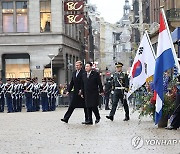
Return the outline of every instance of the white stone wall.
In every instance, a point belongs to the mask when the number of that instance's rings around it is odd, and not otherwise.
[[[40,33],[40,4],[39,0],[29,0],[28,7],[29,11],[28,15],[29,19],[29,32],[32,33]]]
[[[63,20],[62,16],[63,18],[63,11],[62,4],[63,4],[61,0],[51,0],[51,13],[52,11],[51,16],[52,22],[51,26],[52,25],[51,29],[53,33],[63,33],[63,27],[64,25]]]
[[[100,41],[101,40],[100,44],[101,60],[101,70],[105,71],[105,70],[107,66],[109,70],[112,71],[114,70],[113,53],[113,33],[115,30],[113,25],[109,23],[107,23],[103,21],[101,21],[101,25],[100,30],[101,28],[101,34],[100,39],[101,37]]]

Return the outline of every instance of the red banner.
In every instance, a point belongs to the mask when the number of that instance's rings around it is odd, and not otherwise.
[[[84,9],[84,2],[82,1],[67,1],[69,2],[65,2],[64,5],[64,11],[83,11]]]
[[[68,14],[70,15],[65,15],[64,18],[66,24],[80,24],[84,23],[84,15],[80,14]]]

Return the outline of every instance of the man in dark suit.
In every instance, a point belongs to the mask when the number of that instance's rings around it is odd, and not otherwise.
[[[85,72],[82,76],[82,97],[86,98],[85,99],[85,104],[87,108],[88,114],[88,121],[85,122],[85,124],[93,125],[92,112],[94,112],[96,119],[95,123],[98,123],[100,120],[100,116],[98,108],[99,102],[99,92],[102,96],[103,94],[103,87],[101,81],[100,76],[98,72],[92,70],[92,64],[91,62],[87,62],[85,67],[86,73]]]
[[[85,121],[89,120],[88,119],[87,110],[85,107],[85,103],[83,98],[82,98],[80,93],[82,80],[82,75],[84,72],[84,70],[82,70],[82,63],[81,61],[77,61],[75,64],[76,71],[73,72],[72,77],[70,84],[68,88],[68,93],[67,91],[66,95],[70,95],[69,94],[72,90],[73,88],[72,97],[72,98],[68,109],[66,113],[65,114],[63,119],[60,120],[67,123],[68,123],[68,121],[75,108],[84,108],[85,117]]]
[[[105,92],[104,90],[105,94],[105,110],[110,110],[109,106],[109,102],[110,94],[112,89],[112,85],[110,79],[107,78],[106,81],[106,82],[104,85]]]

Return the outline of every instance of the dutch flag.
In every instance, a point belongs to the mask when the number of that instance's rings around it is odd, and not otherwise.
[[[162,116],[162,111],[164,98],[163,87],[163,75],[165,71],[172,68],[176,65],[176,61],[177,57],[175,53],[175,51],[172,42],[167,24],[166,24],[167,22],[165,18],[164,11],[163,9],[162,12],[160,14],[160,25],[158,41],[157,52],[157,56],[155,67],[154,81],[155,91],[156,104],[155,119],[155,124],[158,124]]]

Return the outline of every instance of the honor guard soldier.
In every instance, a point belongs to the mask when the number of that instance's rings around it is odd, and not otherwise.
[[[13,107],[13,111],[16,112],[17,112],[17,82],[16,78],[14,79],[13,79],[11,84],[13,84],[13,90],[12,97]]]
[[[41,100],[42,110],[43,112],[47,112],[48,110],[48,84],[46,83],[46,79],[42,79],[42,84],[40,90],[41,88]]]
[[[48,78],[48,111],[51,111],[52,103],[52,87],[53,89],[52,84],[52,79],[50,78]]]
[[[119,100],[120,99],[125,111],[125,117],[124,121],[128,121],[129,119],[129,106],[128,106],[126,98],[125,93],[128,89],[129,82],[128,79],[128,75],[126,73],[122,72],[122,68],[123,64],[119,62],[117,63],[115,63],[116,69],[116,71],[113,76],[112,81],[112,87],[114,91],[113,99],[112,108],[108,117],[107,115],[106,118],[111,120],[112,122],[114,119],[114,117]]]
[[[39,82],[38,84],[38,78],[36,77],[34,78],[33,79],[34,86],[33,101],[33,110],[35,111],[39,111],[40,109],[40,86],[41,86]]]
[[[52,90],[52,79],[51,78],[47,78],[48,92],[48,111],[51,111],[52,102],[51,98]]]
[[[4,96],[5,84],[3,84],[1,77],[0,80],[0,112],[4,112],[4,108],[5,100]]]
[[[51,79],[51,84],[52,82],[51,87],[51,104],[50,109],[51,111],[55,111],[56,107],[56,99],[58,94],[58,90],[57,85],[54,81],[54,79]]]
[[[5,86],[5,96],[7,104],[8,112],[8,113],[12,113],[13,112],[12,101],[12,97],[13,85],[11,83],[11,79],[9,79],[11,78],[7,79],[7,82]]]
[[[27,78],[26,80],[27,82],[25,84],[25,88],[24,93],[25,91],[26,102],[27,112],[32,112],[32,98],[33,86],[31,78]]]
[[[22,105],[23,91],[23,86],[20,82],[20,80],[18,77],[17,82],[17,91],[16,95],[17,99],[17,112],[21,112],[22,110]]]

